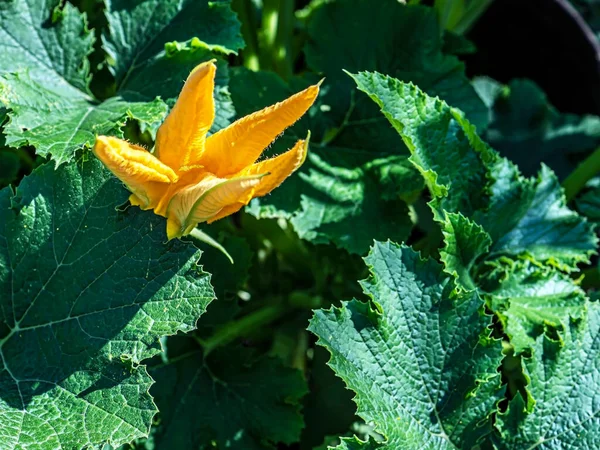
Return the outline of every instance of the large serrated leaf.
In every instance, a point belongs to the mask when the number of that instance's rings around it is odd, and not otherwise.
[[[524,360],[525,372],[529,380],[528,390],[535,401],[527,405],[520,393],[511,401],[507,413],[498,415],[498,424],[502,440],[499,444],[499,448],[513,450],[528,449],[551,450],[561,450],[566,448],[578,450],[598,448],[600,444],[600,368],[598,357],[600,338],[600,305],[594,302],[588,305],[588,316],[582,320],[571,323],[566,331],[563,342],[556,342],[545,336],[539,336],[533,346],[531,358]]]
[[[411,160],[424,175],[434,198],[434,208],[439,216],[443,216],[444,211],[460,213],[480,224],[492,239],[491,251],[494,256],[507,255],[514,257],[525,254],[565,270],[575,270],[576,263],[587,262],[595,251],[597,239],[590,224],[567,207],[563,191],[555,176],[547,167],[543,166],[538,177],[530,179],[522,177],[517,168],[505,159],[501,158],[480,139],[462,113],[438,99],[431,98],[415,86],[377,73],[364,72],[353,76],[360,90],[367,93],[382,109],[383,113],[402,137],[412,153]]]
[[[453,278],[443,273],[441,265],[431,259],[425,260],[409,248],[390,243],[376,242],[366,260],[372,276],[362,284],[364,291],[372,297],[373,305],[353,300],[338,308],[317,311],[309,327],[319,338],[318,342],[331,352],[330,365],[355,393],[358,413],[365,421],[374,423],[376,431],[384,435],[384,443],[362,443],[356,439],[346,440],[341,448],[422,449],[470,449],[483,436],[491,431],[488,418],[501,394],[498,367],[502,358],[500,341],[488,340],[490,317],[482,313],[483,302],[475,292],[455,294]]]
[[[84,154],[78,161],[55,170],[50,162],[22,181],[15,195],[8,188],[0,191],[0,377],[0,440],[3,449],[31,449],[82,448],[108,442],[119,444],[147,434],[156,408],[147,391],[152,381],[140,361],[159,352],[159,336],[191,330],[213,296],[208,277],[197,265],[199,253],[193,246],[177,241],[166,242],[164,219],[133,207],[121,212],[116,209],[127,199],[127,193],[99,161]]]
[[[207,31],[206,26],[223,31],[212,37],[241,46],[238,22],[226,3],[196,2],[159,2],[146,0],[125,5],[118,1],[111,3],[116,10],[108,10],[109,30],[119,39],[105,38],[111,56],[117,64],[125,64],[126,70],[117,80],[115,96],[103,102],[94,99],[88,90],[89,70],[87,56],[92,50],[94,37],[85,27],[85,16],[68,3],[62,10],[55,9],[57,3],[44,0],[15,0],[0,10],[0,49],[3,44],[14,51],[11,40],[16,22],[28,36],[20,45],[25,49],[21,55],[0,66],[0,102],[10,110],[10,121],[5,129],[8,146],[33,145],[40,156],[51,155],[57,164],[70,161],[79,148],[92,146],[97,134],[123,136],[122,128],[127,119],[139,121],[142,130],[155,131],[167,112],[167,107],[157,96],[173,102],[190,71],[197,64],[215,57],[213,47],[193,38],[198,30]],[[217,115],[213,131],[228,125],[234,113],[227,87],[228,76],[225,64],[220,61],[216,92]],[[175,38],[190,41],[187,45],[172,43],[169,51],[165,50],[166,41]],[[22,19],[28,10],[36,12]],[[53,70],[40,67],[40,61]],[[180,28],[186,24],[196,24],[192,27]],[[157,32],[161,30],[170,29],[171,33]],[[204,19],[203,24],[197,20],[201,15]],[[151,11],[150,17],[142,13]]]
[[[93,145],[97,134],[123,136],[122,128],[128,118],[135,119],[157,128],[167,112],[167,105],[159,99],[148,103],[136,102],[128,102],[116,97],[99,104],[80,97],[69,97],[55,93],[54,91],[33,81],[27,73],[5,74],[0,81],[0,96],[4,104],[11,109],[9,122],[4,129],[7,145],[15,147],[31,145],[37,149],[37,153],[42,156],[52,155],[54,161],[57,165],[72,160],[77,149]]]

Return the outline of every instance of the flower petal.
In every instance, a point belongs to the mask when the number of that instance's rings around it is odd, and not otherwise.
[[[221,211],[212,218],[206,221],[209,225],[210,224],[216,221],[233,214],[240,210],[242,207],[246,206],[246,203],[238,203],[240,202],[224,207]]]
[[[215,105],[213,95],[216,67],[213,60],[198,65],[189,75],[175,105],[159,129],[157,134],[155,154],[161,161],[177,171],[183,166],[195,165],[204,151],[206,136],[214,120],[215,114]]]
[[[103,162],[105,166],[123,182],[134,195],[132,203],[138,205],[143,209],[153,208],[158,202],[171,183],[175,183],[178,179],[177,174],[169,167],[164,164],[142,147],[135,145],[114,137],[98,136],[93,149],[94,154]]]
[[[270,176],[262,179],[252,192],[252,198],[266,195],[281,184],[283,181],[302,165],[306,158],[308,149],[309,137],[305,140],[299,140],[292,149],[276,157],[252,165],[239,172],[235,177],[246,177],[261,173],[270,173]]]
[[[177,192],[172,198],[167,210],[168,223],[167,232],[169,239],[189,234],[198,223],[208,221],[228,206],[250,200],[253,189],[266,174],[256,174],[250,176],[228,179],[222,179],[209,175],[196,184],[185,188]]]
[[[257,160],[264,149],[279,135],[288,127],[295,123],[310,107],[318,96],[320,83],[304,90],[281,102],[238,120],[228,127],[214,134],[207,139],[205,151],[202,155],[201,162],[208,170],[220,177],[226,177],[236,173]]]

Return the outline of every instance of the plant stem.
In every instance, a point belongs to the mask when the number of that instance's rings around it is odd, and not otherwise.
[[[251,0],[233,0],[232,5],[232,9],[237,13],[241,23],[241,30],[246,46],[242,51],[243,61],[243,65],[247,68],[254,71],[260,70],[260,64],[258,52],[258,29],[256,17],[256,12]]]
[[[452,31],[460,35],[466,34],[470,29],[491,5],[494,0],[473,0],[470,6],[458,22],[454,27]]]
[[[575,198],[576,196],[590,179],[600,172],[600,146],[587,158],[563,181],[562,185],[565,191],[566,200],[568,202]]]
[[[246,335],[255,330],[275,321],[280,318],[288,311],[288,306],[281,304],[266,306],[233,322],[227,324],[219,329],[210,337],[204,340],[197,338],[198,342],[203,348],[206,356],[216,348],[227,344],[239,337]]]
[[[448,30],[460,35],[465,34],[474,24],[487,9],[492,4],[493,0],[436,0],[434,6],[439,18],[440,28]]]
[[[285,79],[289,78],[292,74],[292,37],[295,20],[295,0],[263,0],[261,43],[263,47],[261,54],[261,65],[270,68]]]
[[[279,8],[280,0],[263,0],[261,36],[261,67],[274,70],[273,62],[274,64],[274,46],[276,37],[279,12]]]
[[[273,54],[274,66],[277,73],[287,80],[293,74],[292,61],[292,36],[295,20],[295,0],[281,0],[279,7],[279,11],[276,36],[273,45]]]

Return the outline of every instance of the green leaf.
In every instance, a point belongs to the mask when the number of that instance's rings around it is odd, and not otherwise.
[[[551,263],[566,271],[572,271],[576,262],[589,262],[589,257],[596,252],[597,238],[593,231],[593,226],[575,212],[567,207],[564,193],[557,178],[547,166],[543,165],[536,179],[522,179],[514,166],[502,161],[496,167],[505,166],[501,173],[492,183],[490,187],[492,194],[489,212],[477,214],[477,219],[491,235],[494,241],[491,250],[492,255],[508,255],[529,254],[538,260]],[[507,182],[512,174],[517,183]]]
[[[468,290],[476,289],[476,283],[472,277],[471,272],[477,266],[478,258],[488,253],[489,248],[492,242],[490,236],[484,229],[461,214],[451,213],[447,213],[442,224],[442,232],[444,236],[445,247],[440,250],[440,256],[441,260],[444,264],[444,271],[456,277],[458,285]]]
[[[277,360],[265,357],[254,360],[248,350],[232,347],[215,350],[205,360],[199,348],[180,341],[191,339],[178,337],[169,339],[168,350],[163,362],[149,369],[156,383],[150,391],[160,410],[156,425],[152,430],[151,437],[140,447],[148,449],[161,449],[226,448],[234,450],[249,450],[272,449],[277,442],[289,444],[298,441],[303,424],[299,409],[299,401],[308,389],[300,371],[283,367]],[[172,353],[171,348],[179,344],[180,349]]]
[[[556,342],[545,336],[539,336],[536,340],[531,359],[524,359],[524,368],[529,380],[528,390],[536,403],[527,404],[521,396],[517,395],[509,404],[508,412],[499,415],[497,424],[503,442],[500,448],[513,449],[535,448],[540,450],[579,449],[590,449],[600,447],[600,425],[598,404],[600,400],[600,387],[599,383],[600,361],[596,356],[600,350],[600,308],[598,302],[588,303],[588,316],[582,320],[570,323],[561,342]]]
[[[319,142],[319,137],[324,138],[321,116],[328,106],[318,101],[305,117],[276,142],[269,154],[281,153],[292,147],[296,140],[306,138],[309,128],[312,133],[308,157],[302,168],[269,196],[252,202],[249,211],[257,217],[289,217],[299,236],[317,243],[333,243],[354,253],[365,253],[374,238],[383,239],[389,238],[400,241],[407,239],[412,227],[407,206],[400,198],[420,191],[422,184],[417,172],[411,167],[406,155],[398,154],[393,147],[379,147],[371,143],[369,136],[362,136],[343,146],[337,146],[337,138],[327,144]],[[233,69],[232,73],[231,92],[240,117],[282,100],[308,85],[309,81],[305,79],[292,79],[290,87],[274,74],[265,72],[254,73],[244,69]]]
[[[328,440],[329,436],[342,434],[348,431],[352,423],[359,419],[355,416],[356,406],[352,401],[353,393],[346,388],[344,383],[327,364],[329,357],[328,351],[321,347],[315,347],[310,373],[310,379],[311,387],[310,392],[305,399],[303,411],[306,425],[302,433],[301,449],[312,449]]]
[[[586,185],[586,190],[575,199],[576,207],[580,214],[584,215],[586,217],[591,221],[596,224],[600,223],[600,178],[596,177],[589,181]]]
[[[380,446],[372,442],[364,444],[357,440],[346,440],[341,448],[422,449],[471,448],[481,437],[490,432],[490,415],[501,395],[500,375],[497,371],[502,356],[500,342],[488,339],[490,318],[482,312],[483,303],[476,292],[456,294],[452,277],[443,273],[442,266],[432,259],[422,260],[419,255],[409,248],[390,243],[376,242],[366,260],[372,277],[362,283],[364,291],[371,296],[372,303],[368,304],[357,301],[344,302],[342,307],[316,311],[309,328],[320,338],[318,342],[331,352],[330,365],[354,392],[359,414],[367,423],[374,422],[376,432],[384,434],[385,440]]]
[[[72,4],[56,0],[13,0],[0,3],[0,51],[3,55],[0,65],[0,74],[28,69],[33,80],[59,94],[67,96],[76,96],[89,99],[88,83],[89,79],[89,64],[86,56],[92,52],[95,39],[93,34],[87,28],[85,17]]]
[[[503,323],[505,332],[509,337],[516,353],[519,354],[527,348],[535,348],[535,339],[545,331],[550,329],[552,334],[558,332],[560,336],[573,320],[582,318],[585,314],[586,306],[586,296],[582,289],[575,285],[569,276],[554,270],[542,269],[529,262],[519,262],[511,267],[497,279],[487,278],[486,283],[486,291],[490,299],[491,308],[497,312]]]
[[[108,29],[104,31],[102,38],[104,46],[110,57],[110,67],[117,80],[119,86],[125,85],[132,74],[145,72],[148,67],[164,64],[161,60],[169,58],[169,52],[165,50],[165,44],[172,41],[189,42],[194,46],[199,40],[220,51],[234,53],[244,46],[239,23],[235,14],[231,11],[228,0],[209,1],[205,0],[142,0],[134,2],[127,0],[107,0],[106,15],[108,23]]]
[[[516,167],[487,146],[477,135],[474,129],[461,112],[441,101],[428,96],[415,86],[377,73],[364,72],[353,76],[360,90],[366,92],[382,109],[383,113],[402,137],[412,154],[411,160],[422,173],[434,198],[433,207],[439,220],[443,220],[444,211],[460,213],[482,226],[492,239],[491,254],[495,256],[507,255],[512,256],[529,255],[542,262],[557,266],[564,270],[575,270],[576,263],[589,261],[589,256],[595,252],[597,239],[590,224],[567,207],[562,189],[555,176],[547,167],[543,166],[537,178],[528,179],[521,176]]]
[[[456,57],[443,53],[444,39],[434,9],[422,6],[405,6],[396,0],[380,0],[375,8],[371,0],[338,0],[321,4],[315,7],[308,21],[309,38],[305,50],[308,64],[313,69],[334,78],[335,84],[342,76],[341,69],[352,72],[365,71],[377,71],[418,85],[431,96],[439,96],[451,105],[461,109],[480,130],[486,128],[488,116],[487,110],[464,74],[464,66]],[[372,120],[368,127],[374,127],[381,117],[371,113]],[[380,44],[373,47],[373,41]]]
[[[128,194],[114,177],[94,158],[84,154],[77,162],[54,169],[52,164],[43,165],[23,180],[14,196],[9,188],[0,191],[0,292],[6,293],[0,298],[0,442],[7,448],[32,449],[81,448],[109,442],[118,445],[146,435],[156,408],[148,391],[152,381],[141,361],[160,352],[159,337],[193,329],[197,320],[213,297],[208,275],[196,265],[200,254],[194,247],[176,240],[167,243],[164,219],[136,208],[119,211],[117,207],[126,201]]]
[[[490,124],[483,137],[490,145],[519,166],[520,170],[527,175],[534,175],[538,170],[540,163],[543,162],[552,168],[561,179],[567,176],[575,167],[575,153],[593,149],[600,144],[600,118],[593,116],[579,116],[558,112],[549,102],[542,90],[530,80],[512,80],[506,87],[488,78],[479,78],[474,81],[474,87],[490,109]]]
[[[156,127],[166,113],[166,107],[159,99],[147,104],[126,102],[119,98],[113,98],[101,104],[93,99],[87,87],[89,76],[87,56],[92,50],[94,36],[86,30],[84,16],[68,3],[61,10],[55,9],[59,2],[39,0],[16,0],[0,6],[0,46],[10,47],[9,53],[18,48],[21,56],[12,58],[15,62],[0,68],[0,100],[5,107],[10,109],[8,123],[5,128],[6,142],[9,146],[33,145],[41,156],[52,155],[57,165],[70,160],[79,148],[93,145],[96,134],[110,134],[122,136],[121,128],[129,117]],[[17,31],[28,36],[19,41],[19,46],[14,45]]]
[[[122,128],[128,118],[135,119],[155,127],[159,125],[167,112],[167,105],[159,99],[149,103],[131,103],[115,97],[99,104],[78,95],[69,97],[58,94],[44,86],[38,84],[26,73],[6,74],[0,81],[0,96],[4,104],[11,109],[9,123],[5,126],[6,144],[15,147],[30,145],[36,147],[37,153],[42,156],[52,155],[53,159],[57,165],[71,160],[77,150],[85,146],[89,147],[93,145],[96,135],[115,135],[123,138]]]
[[[142,130],[156,131],[167,111],[166,105],[155,96],[160,95],[172,104],[192,68],[199,63],[214,58],[214,47],[188,35],[188,44],[171,43],[164,49],[167,40],[182,37],[181,32],[190,33],[180,27],[192,21],[204,32],[219,28],[223,33],[212,33],[214,38],[233,43],[239,41],[239,24],[226,3],[192,2],[159,2],[148,0],[136,3],[112,2],[113,9],[108,11],[109,28],[119,41],[104,36],[111,57],[127,69],[127,76],[119,79],[115,96],[101,103],[90,96],[87,84],[89,76],[87,54],[92,50],[93,36],[78,40],[76,45],[72,42],[77,30],[84,30],[84,16],[67,3],[58,23],[49,23],[53,12],[48,2],[29,0],[37,7],[27,42],[34,48],[48,48],[49,54],[64,55],[58,59],[67,80],[71,82],[75,74],[79,74],[82,82],[70,84],[67,90],[54,77],[40,76],[38,65],[32,64],[15,65],[8,67],[0,81],[0,102],[10,110],[10,121],[5,130],[8,145],[33,145],[41,156],[51,155],[57,164],[70,161],[79,148],[92,146],[98,133],[123,137],[122,127],[129,118],[138,121]],[[228,125],[234,113],[227,87],[228,75],[225,63],[219,61],[216,93],[217,113],[213,132]],[[0,16],[0,29],[12,27],[13,13]],[[56,37],[43,41],[49,31],[37,33],[35,27],[51,30]],[[86,51],[74,51],[86,43]],[[20,68],[28,69],[29,73],[22,71],[11,73]],[[153,10],[151,17],[142,14]],[[203,22],[196,23],[201,14]]]
[[[18,174],[21,168],[21,161],[19,155],[13,150],[8,148],[0,147],[0,189],[8,185],[17,179]]]

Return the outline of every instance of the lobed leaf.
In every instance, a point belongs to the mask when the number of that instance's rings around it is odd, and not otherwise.
[[[430,259],[424,260],[408,247],[376,242],[366,260],[372,276],[362,284],[364,291],[372,298],[372,305],[357,301],[343,302],[342,307],[316,311],[309,328],[320,338],[318,342],[331,352],[330,365],[354,392],[359,414],[367,423],[374,423],[376,432],[383,434],[385,440],[381,444],[371,441],[364,443],[355,438],[344,441],[340,448],[423,449],[470,448],[491,431],[489,416],[501,395],[498,367],[502,358],[500,341],[488,340],[490,317],[482,313],[483,302],[475,292],[455,294],[453,278],[443,273],[441,265]]]
[[[194,329],[197,320],[214,295],[207,276],[197,265],[200,254],[193,246],[177,241],[166,243],[165,224],[163,219],[135,208],[119,211],[116,207],[125,202],[128,194],[100,162],[84,155],[78,161],[55,170],[52,164],[46,164],[24,179],[14,195],[9,187],[0,192],[0,355],[0,441],[5,449],[30,449],[81,448],[109,442],[118,445],[148,434],[152,418],[157,410],[148,391],[152,381],[141,361],[159,352],[158,337]]]
[[[600,390],[599,379],[600,369],[598,359],[593,356],[599,353],[600,311],[598,303],[594,302],[588,304],[588,317],[571,323],[566,331],[562,342],[554,341],[546,336],[538,336],[532,350],[532,357],[524,360],[525,372],[529,380],[528,390],[535,399],[535,404],[527,404],[520,394],[510,401],[507,413],[498,415],[498,426],[502,440],[498,447],[508,449],[535,448],[540,450],[577,449],[597,448],[600,444],[600,418],[599,397]]]

